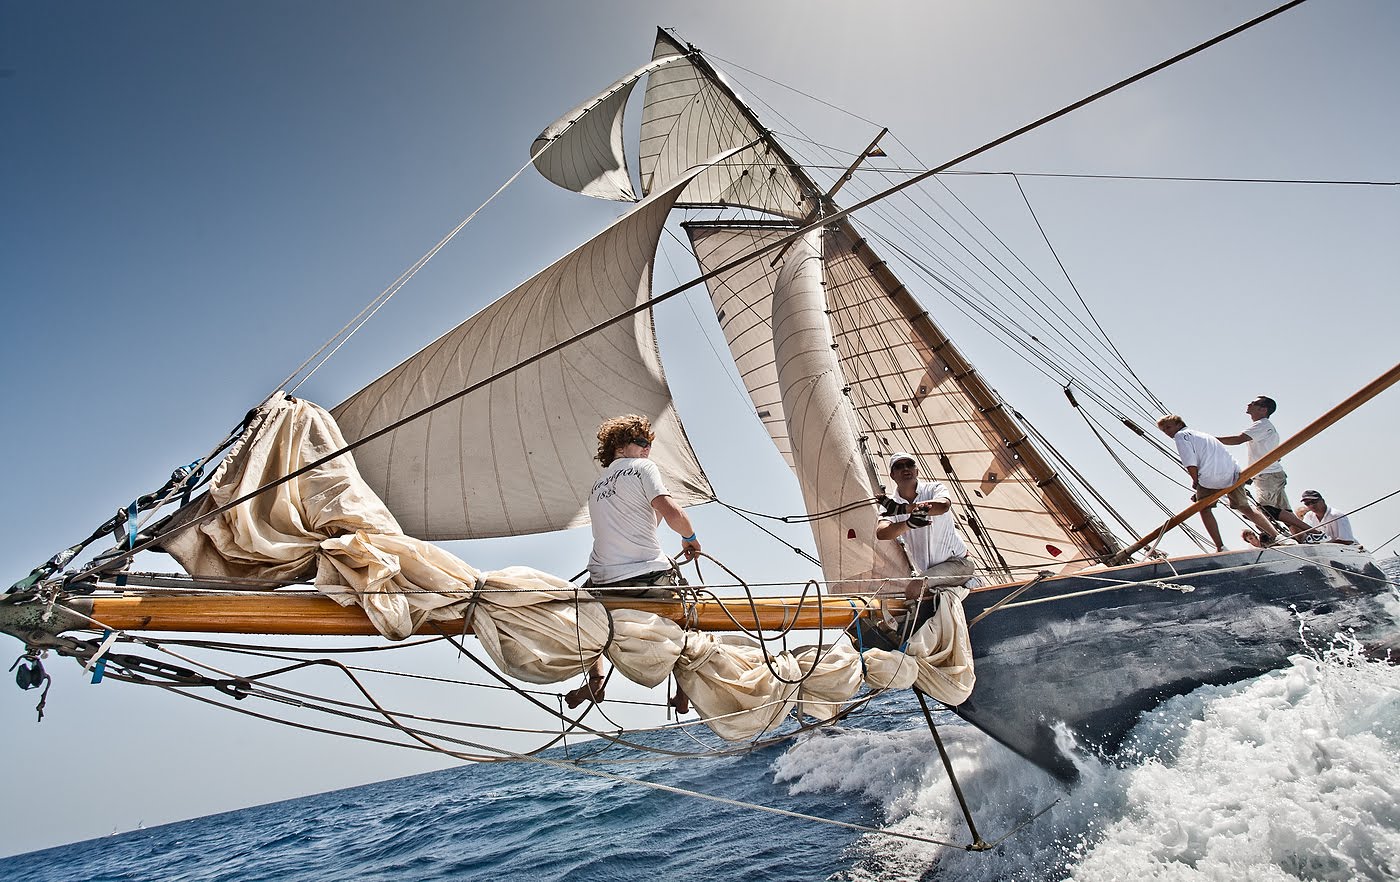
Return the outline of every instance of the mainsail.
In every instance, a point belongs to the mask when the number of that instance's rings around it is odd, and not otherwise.
[[[623,413],[644,413],[663,440],[654,454],[675,500],[682,505],[706,501],[714,496],[676,414],[658,355],[650,310],[617,322],[465,396],[449,402],[450,397],[648,300],[656,244],[672,205],[691,177],[687,174],[647,199],[599,235],[499,299],[335,408],[333,414],[349,441],[360,439],[430,406],[448,402],[355,450],[359,471],[410,535],[430,540],[490,537],[566,529],[587,522],[586,497],[596,475],[594,433],[601,420]]]
[[[871,454],[907,450],[920,454],[923,474],[947,481],[957,497],[955,509],[982,571],[1003,574],[1012,569],[1036,568],[1093,554],[1080,534],[1058,517],[1013,447],[1007,445],[978,405],[956,381],[951,367],[925,343],[897,304],[887,296],[843,230],[828,228],[822,233],[820,285],[816,289],[830,325],[828,353],[833,353],[857,428],[846,449],[859,452],[862,440]],[[798,455],[804,415],[790,412],[792,393],[784,389],[779,352],[790,336],[778,329],[783,274],[771,266],[767,255],[745,262],[709,281],[712,299],[727,341],[758,413],[800,477],[813,466]],[[756,222],[742,226],[694,223],[686,225],[698,259],[705,272],[791,235],[789,224]],[[803,252],[796,244],[784,255],[784,267]],[[859,514],[866,521],[866,541],[874,515],[868,508]],[[818,541],[825,563],[829,544]]]
[[[876,592],[886,588],[902,592],[903,584],[882,581],[909,573],[909,563],[897,544],[875,539],[875,520],[866,502],[874,493],[869,466],[861,445],[861,432],[849,404],[823,296],[824,274],[823,231],[814,229],[795,241],[785,253],[772,295],[771,346],[791,447],[792,461],[801,486],[807,511],[816,516],[812,527],[829,590],[844,593]]]

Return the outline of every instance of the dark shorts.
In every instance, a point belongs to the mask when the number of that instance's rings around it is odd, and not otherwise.
[[[604,593],[611,596],[666,598],[674,596],[676,587],[688,584],[677,568],[669,568],[596,585],[590,580],[584,583],[584,589],[596,593]]]

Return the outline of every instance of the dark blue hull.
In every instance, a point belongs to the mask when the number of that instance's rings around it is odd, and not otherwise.
[[[1016,752],[1063,779],[1075,778],[1074,764],[1056,745],[1052,725],[1062,720],[1084,746],[1112,756],[1143,711],[1203,685],[1234,682],[1285,666],[1288,658],[1306,648],[1327,646],[1336,631],[1352,630],[1364,641],[1392,633],[1396,622],[1381,606],[1379,596],[1387,591],[1385,577],[1368,554],[1346,546],[1324,544],[1203,555],[1047,579],[972,626],[970,633],[976,665],[977,684],[970,698],[955,710],[958,714]],[[969,622],[1017,589],[1013,586],[974,591],[964,603]]]

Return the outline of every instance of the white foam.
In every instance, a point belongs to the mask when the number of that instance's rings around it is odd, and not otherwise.
[[[981,835],[989,840],[1012,829],[1059,797],[1056,807],[993,851],[981,854],[881,836],[863,836],[852,850],[850,867],[834,877],[845,880],[1010,880],[1071,879],[1087,882],[1133,879],[1207,880],[1400,879],[1400,668],[1364,659],[1355,643],[1342,636],[1331,647],[1293,659],[1291,667],[1239,685],[1211,687],[1171,700],[1147,716],[1135,731],[1123,766],[1081,759],[1081,780],[1070,790],[964,725],[940,727]],[[887,830],[967,843],[969,834],[926,729],[884,733],[849,729],[803,742],[777,762],[778,778],[796,792],[821,790],[851,793],[883,806]]]

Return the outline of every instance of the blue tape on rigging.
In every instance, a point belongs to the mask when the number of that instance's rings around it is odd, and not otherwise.
[[[100,683],[104,676],[107,659],[105,654],[95,663],[92,673],[91,684],[95,685]],[[105,629],[102,636],[104,642],[113,632],[109,629]]]

